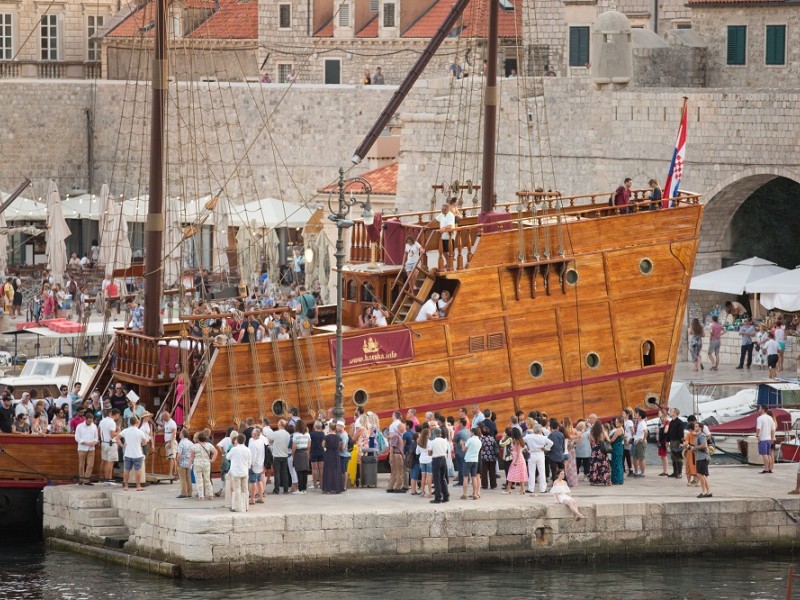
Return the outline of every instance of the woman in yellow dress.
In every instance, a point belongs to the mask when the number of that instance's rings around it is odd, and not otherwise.
[[[684,457],[685,471],[687,479],[687,485],[692,485],[697,483],[697,473],[694,447],[695,443],[695,434],[692,427],[693,422],[690,422],[685,434],[683,446],[684,450]]]

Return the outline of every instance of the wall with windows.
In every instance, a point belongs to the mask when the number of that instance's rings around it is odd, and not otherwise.
[[[29,77],[95,77],[99,75],[93,66],[85,63],[100,63],[99,45],[91,39],[105,24],[118,6],[108,0],[87,0],[83,2],[38,2],[34,0],[22,0],[18,2],[0,2],[0,76]]]
[[[797,85],[797,77],[800,72],[800,12],[796,7],[752,6],[740,8],[734,7],[717,8],[693,6],[692,28],[708,45],[708,73],[707,86],[712,87],[793,87]]]

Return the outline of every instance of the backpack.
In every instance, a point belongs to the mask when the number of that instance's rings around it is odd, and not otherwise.
[[[375,441],[377,449],[379,454],[384,452],[387,449],[388,445],[386,438],[381,431],[376,432]]]

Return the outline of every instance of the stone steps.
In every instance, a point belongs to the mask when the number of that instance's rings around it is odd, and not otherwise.
[[[92,526],[90,529],[92,535],[102,538],[111,537],[124,537],[129,536],[129,530],[124,524],[120,526]]]
[[[112,506],[111,498],[82,498],[76,501],[74,508],[81,509],[93,509],[97,508],[104,509],[110,509]]]

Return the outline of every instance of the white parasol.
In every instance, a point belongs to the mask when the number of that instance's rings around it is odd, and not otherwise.
[[[168,199],[166,206],[164,241],[163,266],[163,281],[165,289],[171,289],[178,286],[181,273],[181,258],[183,235],[183,231],[178,206],[174,205],[172,199]]]
[[[55,182],[51,180],[49,184],[46,201],[47,209],[47,240],[46,251],[47,263],[54,282],[62,283],[67,263],[67,257],[65,241],[71,233],[63,214],[58,190]]]
[[[229,272],[229,262],[227,253],[228,247],[229,208],[227,198],[223,196],[218,199],[215,205],[212,214],[214,230],[213,245],[213,263],[216,270],[220,272]]]
[[[272,284],[278,285],[280,282],[279,246],[280,242],[275,229],[271,228],[265,237],[265,257],[267,265],[269,280]]]
[[[260,246],[250,227],[246,226],[240,226],[236,235],[237,245],[238,268],[240,281],[245,282],[252,285],[259,273],[260,269]]]
[[[774,263],[757,257],[738,262],[733,266],[693,277],[689,289],[710,291],[735,295],[747,294],[755,292],[754,282],[786,271],[786,269],[778,266]]]
[[[332,247],[328,240],[327,236],[323,230],[322,232],[318,233],[315,242],[315,257],[314,259],[316,275],[319,281],[321,299],[323,304],[328,304],[331,297],[329,285],[331,260],[330,262],[330,252]]]
[[[104,219],[101,231],[99,262],[105,266],[106,276],[110,277],[114,269],[126,268],[130,265],[132,258],[132,252],[128,232],[128,223],[123,214],[122,204],[108,197],[107,208],[100,216]]]

